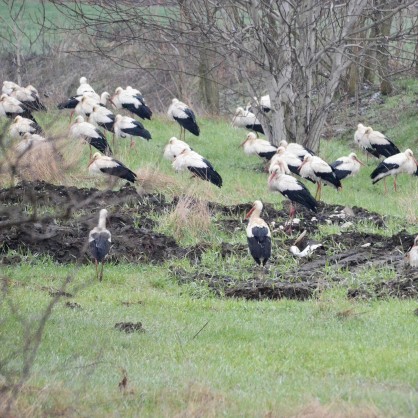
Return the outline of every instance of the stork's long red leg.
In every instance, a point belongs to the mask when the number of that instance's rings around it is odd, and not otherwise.
[[[96,281],[98,278],[98,263],[96,259],[95,260],[96,277]]]
[[[388,193],[386,181],[386,177],[384,177],[384,182],[385,194],[387,194]]]
[[[394,178],[394,189],[396,193],[397,191],[397,184],[396,179],[397,181],[397,175],[395,175]]]
[[[102,262],[101,270],[100,272],[99,281],[102,281],[103,277],[104,262]]]

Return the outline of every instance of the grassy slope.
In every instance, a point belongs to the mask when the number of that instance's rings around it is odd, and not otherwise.
[[[108,266],[103,284],[92,283],[92,268],[57,267],[34,256],[20,266],[4,269],[4,275],[12,279],[11,297],[25,316],[34,320],[50,298],[41,286],[57,287],[67,274],[75,274],[70,290],[83,310],[70,310],[61,300],[49,322],[30,383],[19,402],[20,411],[30,411],[35,417],[42,410],[52,417],[60,412],[90,416],[115,416],[115,409],[123,416],[172,416],[178,413],[184,416],[263,416],[271,411],[274,416],[290,415],[308,406],[319,416],[338,411],[345,416],[414,416],[418,408],[417,381],[416,317],[411,314],[417,302],[395,300],[364,302],[346,301],[344,290],[334,289],[322,294],[319,299],[305,302],[281,301],[252,302],[215,299],[203,288],[190,285],[178,287],[171,279],[166,266],[134,265]],[[168,162],[161,159],[161,152],[169,137],[178,133],[178,127],[161,116],[143,124],[154,134],[151,143],[139,142],[133,151],[123,142],[117,144],[116,155],[131,168],[152,166],[175,178],[181,186],[205,198],[229,204],[253,201],[258,198],[280,205],[281,196],[269,193],[258,158],[246,156],[237,148],[247,132],[233,129],[223,121],[200,120],[202,136],[198,138],[187,136],[190,145],[209,159],[223,176],[225,185],[221,190],[199,181],[190,181],[188,174],[174,174]],[[362,206],[385,214],[402,215],[390,225],[395,231],[406,226],[415,233],[417,185],[416,179],[407,176],[399,177],[400,193],[382,196],[383,185],[371,186],[368,176],[374,165],[374,161],[354,179],[346,181],[341,194],[325,187],[323,197],[326,202]],[[390,98],[385,105],[371,108],[367,122],[391,136],[402,149],[409,147],[416,151],[416,118],[411,110],[418,83],[404,82],[411,94]],[[22,333],[7,304],[1,304],[1,316],[9,318],[1,324],[2,356],[19,345]],[[203,257],[202,268],[224,270],[239,276],[246,276],[252,260],[219,259],[214,251]],[[321,156],[330,161],[353,149],[351,132],[339,139],[324,141],[321,147]],[[66,182],[86,186],[102,183],[86,174],[88,147],[81,147],[81,160]],[[147,333],[126,335],[113,329],[114,324],[121,321],[142,321]],[[51,134],[62,133],[67,128],[68,119],[39,115],[42,126],[54,121],[47,131]],[[128,393],[119,393],[118,384],[122,377],[122,368],[128,372]],[[15,373],[19,368],[18,356],[8,366],[8,372]],[[243,232],[227,239],[245,243]],[[394,107],[402,109],[390,127]],[[208,320],[207,325],[197,337],[192,339]],[[216,229],[206,239],[216,239]],[[371,272],[368,280],[381,273]],[[72,290],[78,284],[83,285],[79,291]],[[388,125],[374,122],[377,117]],[[129,307],[123,301],[133,302]]]

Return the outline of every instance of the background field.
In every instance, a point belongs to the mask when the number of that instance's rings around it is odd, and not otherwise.
[[[1,314],[0,384],[4,390],[18,381],[35,340],[33,333],[51,297],[68,277],[72,279],[65,289],[68,294],[58,300],[47,323],[30,378],[22,387],[15,406],[16,416],[182,416],[278,416],[335,417],[416,416],[418,407],[418,367],[416,299],[402,300],[390,298],[347,299],[347,287],[373,283],[394,276],[390,265],[379,268],[365,268],[361,274],[352,274],[349,269],[328,274],[345,277],[323,290],[318,289],[313,298],[306,301],[282,300],[250,301],[220,297],[204,282],[178,283],[172,270],[180,268],[193,274],[199,271],[229,275],[238,281],[251,277],[273,278],[298,264],[283,243],[289,238],[279,231],[275,232],[275,257],[269,271],[262,273],[254,268],[252,258],[242,253],[223,258],[219,252],[220,244],[246,245],[245,224],[239,217],[240,226],[233,232],[219,229],[214,214],[206,229],[179,231],[167,212],[155,216],[156,230],[175,237],[183,245],[208,245],[200,261],[194,264],[187,259],[168,260],[164,263],[108,263],[103,283],[95,282],[93,265],[59,265],[50,258],[24,249],[3,254]],[[170,137],[178,134],[178,126],[162,115],[144,123],[154,137],[149,143],[138,141],[133,149],[120,139],[115,146],[115,155],[133,170],[153,173],[145,185],[148,191],[166,196],[169,201],[176,196],[185,195],[225,205],[249,204],[256,199],[272,203],[277,210],[282,207],[282,196],[268,192],[262,161],[255,157],[246,157],[238,146],[245,138],[247,131],[232,129],[229,120],[199,118],[202,135],[198,138],[188,135],[187,140],[193,148],[210,160],[225,180],[222,189],[173,171],[169,162],[162,159],[162,150]],[[352,138],[357,123],[362,122],[386,133],[403,151],[407,146],[417,152],[417,133],[416,103],[418,88],[417,80],[400,80],[397,86],[398,94],[380,103],[364,99],[366,112],[361,119],[344,103],[335,110],[322,143],[320,155],[329,162],[354,150],[365,161],[365,156],[354,147]],[[417,234],[417,177],[399,176],[399,192],[394,194],[389,180],[389,194],[383,195],[383,184],[372,185],[368,176],[377,163],[372,159],[356,178],[345,181],[341,193],[326,187],[322,197],[326,203],[362,207],[386,216],[384,227],[368,222],[355,226],[356,230],[390,236],[402,230],[409,234]],[[51,100],[49,113],[35,115],[50,136],[64,138],[63,159],[72,163],[64,175],[51,179],[58,184],[105,188],[103,180],[87,175],[88,147],[67,138],[68,116],[55,110]],[[125,333],[113,328],[119,322],[141,322],[145,332]],[[339,225],[323,226],[314,239],[344,232]],[[39,206],[39,213],[58,214],[61,208]],[[3,186],[10,185],[10,176],[2,175]],[[338,251],[338,234],[334,245],[329,254]],[[16,256],[18,264],[3,264]],[[26,207],[22,210],[29,214],[34,208]]]

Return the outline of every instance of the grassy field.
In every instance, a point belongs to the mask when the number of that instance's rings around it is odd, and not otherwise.
[[[169,272],[174,265],[191,270],[187,260],[176,260],[157,265],[147,263],[107,265],[103,283],[94,281],[94,266],[57,265],[48,258],[22,252],[20,265],[2,266],[3,290],[0,302],[0,389],[19,380],[24,362],[34,342],[33,332],[51,298],[49,290],[58,289],[69,276],[72,280],[64,290],[73,297],[63,297],[57,302],[47,323],[29,380],[24,384],[16,405],[17,416],[66,416],[111,417],[119,416],[204,417],[281,417],[285,416],[312,417],[412,417],[418,414],[418,365],[416,300],[382,299],[360,300],[346,299],[346,287],[337,284],[304,302],[286,300],[254,302],[216,297],[208,287],[193,283],[179,285]],[[268,191],[262,162],[255,157],[246,157],[238,146],[245,138],[247,131],[234,129],[224,120],[199,119],[202,135],[198,138],[188,135],[186,139],[194,149],[209,159],[223,177],[224,187],[220,190],[204,182],[191,179],[188,173],[174,173],[170,164],[161,158],[163,147],[171,136],[178,135],[178,126],[161,115],[144,124],[154,137],[149,143],[138,141],[132,150],[124,140],[116,143],[115,155],[133,170],[151,170],[163,183],[149,181],[156,191],[168,196],[188,193],[206,200],[231,205],[260,199],[281,208],[283,197]],[[404,228],[416,234],[418,185],[415,177],[399,176],[399,193],[383,193],[383,184],[372,185],[368,176],[377,162],[370,160],[358,176],[345,182],[341,193],[325,187],[322,199],[328,203],[363,207],[388,216],[386,231],[370,223],[363,225],[365,230],[390,235]],[[399,95],[386,100],[384,105],[371,105],[365,118],[352,118],[352,129],[337,138],[323,140],[320,155],[329,162],[355,149],[352,138],[357,123],[362,122],[386,133],[403,150],[408,147],[417,152],[415,95],[418,91],[418,83],[407,80],[398,83]],[[65,175],[54,181],[81,187],[105,186],[103,181],[87,175],[88,147],[66,138],[68,117],[53,112],[36,117],[49,134],[65,137],[64,156],[74,163]],[[200,268],[209,271],[225,271],[237,277],[247,277],[253,266],[252,259],[220,259],[215,248],[220,240],[246,244],[244,229],[226,237],[212,225],[207,233],[185,235],[180,242],[188,245],[208,240],[213,248],[203,256]],[[145,332],[126,334],[114,328],[115,323],[141,321]],[[377,280],[377,276],[391,272],[369,270],[354,278],[346,271],[347,280]],[[158,230],[173,235],[173,227],[163,213]],[[1,180],[5,186],[11,179],[5,175]],[[294,264],[288,255],[282,260]],[[347,117],[342,110],[336,117]]]

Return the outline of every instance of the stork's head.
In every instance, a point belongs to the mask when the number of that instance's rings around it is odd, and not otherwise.
[[[82,84],[86,84],[87,82],[87,78],[83,76],[84,77],[81,77],[79,81],[81,85]]]
[[[243,147],[248,141],[253,141],[257,139],[257,137],[256,133],[252,132],[249,132],[245,140],[239,145],[239,147]]]
[[[279,146],[276,151],[276,154],[281,155],[285,153],[286,152],[286,148],[282,146]]]
[[[351,152],[353,153],[350,153],[348,157],[353,160],[357,162],[361,165],[365,166],[365,164],[360,160],[358,158],[356,154],[357,153]]]
[[[14,118],[14,123],[18,123],[22,118],[22,116],[18,115]]]
[[[80,123],[84,122],[84,117],[80,115],[75,118],[75,123]]]
[[[260,200],[256,200],[253,204],[252,208],[250,210],[247,214],[245,218],[246,219],[250,218],[250,216],[254,214],[254,216],[259,216],[263,208],[263,205],[261,201]]]
[[[279,144],[279,147],[287,148],[288,144],[289,143],[285,140],[281,140]]]

